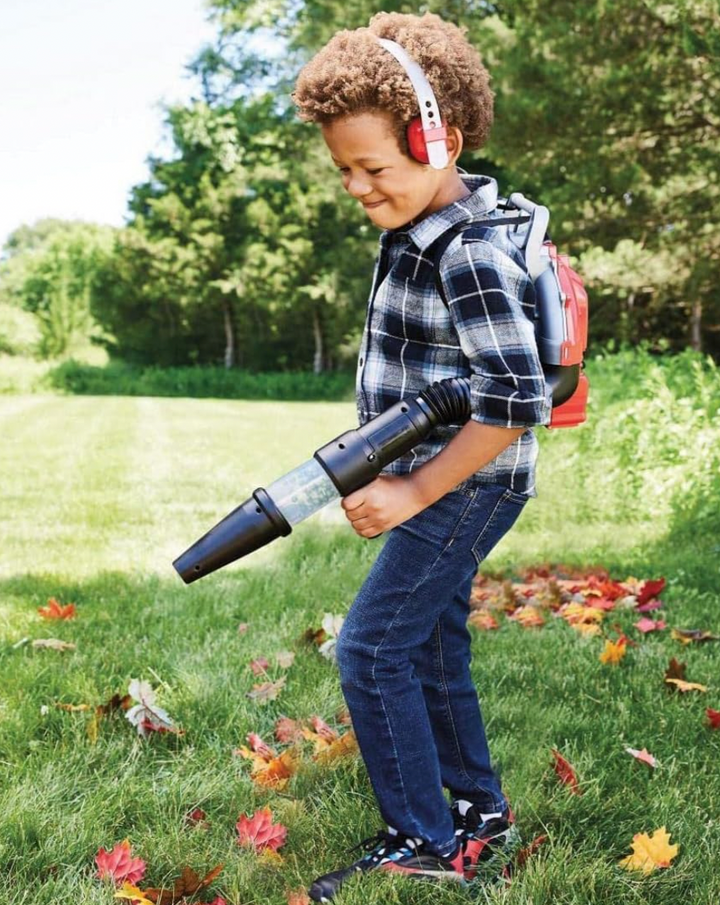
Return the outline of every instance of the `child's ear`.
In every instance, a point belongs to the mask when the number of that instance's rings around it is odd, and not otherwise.
[[[446,142],[449,160],[448,167],[454,166],[462,151],[464,139],[461,130],[456,127],[448,126]]]

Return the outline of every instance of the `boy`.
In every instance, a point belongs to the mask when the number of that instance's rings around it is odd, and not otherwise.
[[[550,411],[533,328],[534,291],[520,254],[501,227],[485,229],[482,240],[465,244],[455,235],[442,258],[441,276],[447,308],[435,288],[431,245],[451,228],[465,221],[497,218],[497,182],[485,176],[460,175],[454,163],[464,147],[482,147],[493,122],[488,72],[460,29],[427,12],[424,16],[378,13],[365,28],[338,32],[301,72],[293,96],[301,118],[319,123],[344,187],[382,231],[357,371],[357,406],[361,425],[402,398],[448,376],[471,377],[471,419],[464,425],[440,426],[422,443],[393,462],[376,480],[341,501],[354,531],[366,539],[390,532],[346,619],[336,649],[341,686],[386,829],[358,844],[368,850],[358,861],[316,879],[309,892],[312,901],[328,902],[347,877],[376,868],[428,879],[467,882],[494,853],[501,860],[518,841],[513,816],[492,766],[476,691],[470,675],[470,636],[466,625],[472,581],[481,562],[516,521],[528,499],[537,495],[534,477],[538,446],[531,427],[550,422]],[[408,124],[418,117],[419,100],[408,69],[377,38],[390,39],[418,63],[431,85],[446,130],[427,134],[443,136],[445,167],[427,166],[409,145]]]

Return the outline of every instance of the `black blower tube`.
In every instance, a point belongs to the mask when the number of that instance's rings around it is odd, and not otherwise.
[[[444,379],[426,387],[416,398],[400,400],[384,412],[357,428],[344,432],[317,450],[311,459],[265,488],[257,488],[247,500],[230,513],[175,560],[173,566],[187,585],[291,532],[293,526],[308,517],[334,499],[346,496],[375,479],[384,467],[424,440],[437,425],[464,424],[470,417],[470,379],[463,377]],[[579,367],[545,366],[548,393],[552,393],[553,405],[560,405],[573,394],[579,378]]]

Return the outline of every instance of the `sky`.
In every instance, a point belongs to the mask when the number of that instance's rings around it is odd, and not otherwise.
[[[15,227],[46,217],[77,219],[123,226],[129,189],[149,176],[145,158],[151,153],[169,155],[169,143],[163,139],[163,116],[158,102],[186,101],[199,90],[183,68],[216,33],[201,0],[3,0],[0,33],[0,248]]]

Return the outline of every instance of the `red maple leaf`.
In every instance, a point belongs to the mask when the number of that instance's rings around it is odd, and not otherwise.
[[[101,847],[98,852],[95,859],[98,869],[97,876],[101,879],[111,879],[116,885],[120,885],[125,881],[135,885],[143,877],[146,869],[146,864],[141,858],[132,858],[129,840],[125,839],[123,842],[116,844],[110,852]]]
[[[561,782],[569,786],[571,791],[576,794],[582,794],[574,769],[566,759],[554,748],[551,748],[554,759],[554,768],[557,775]]]
[[[253,847],[257,851],[267,848],[277,851],[285,842],[287,834],[287,828],[281,824],[273,824],[271,811],[268,807],[257,810],[251,818],[241,814],[236,824],[238,835],[238,844]]]
[[[647,580],[644,584],[637,597],[637,604],[642,605],[654,597],[661,593],[665,586],[665,580],[664,577],[657,580]]]
[[[710,728],[716,729],[720,729],[720,711],[718,711],[708,707],[706,710],[706,715],[709,721]]]

